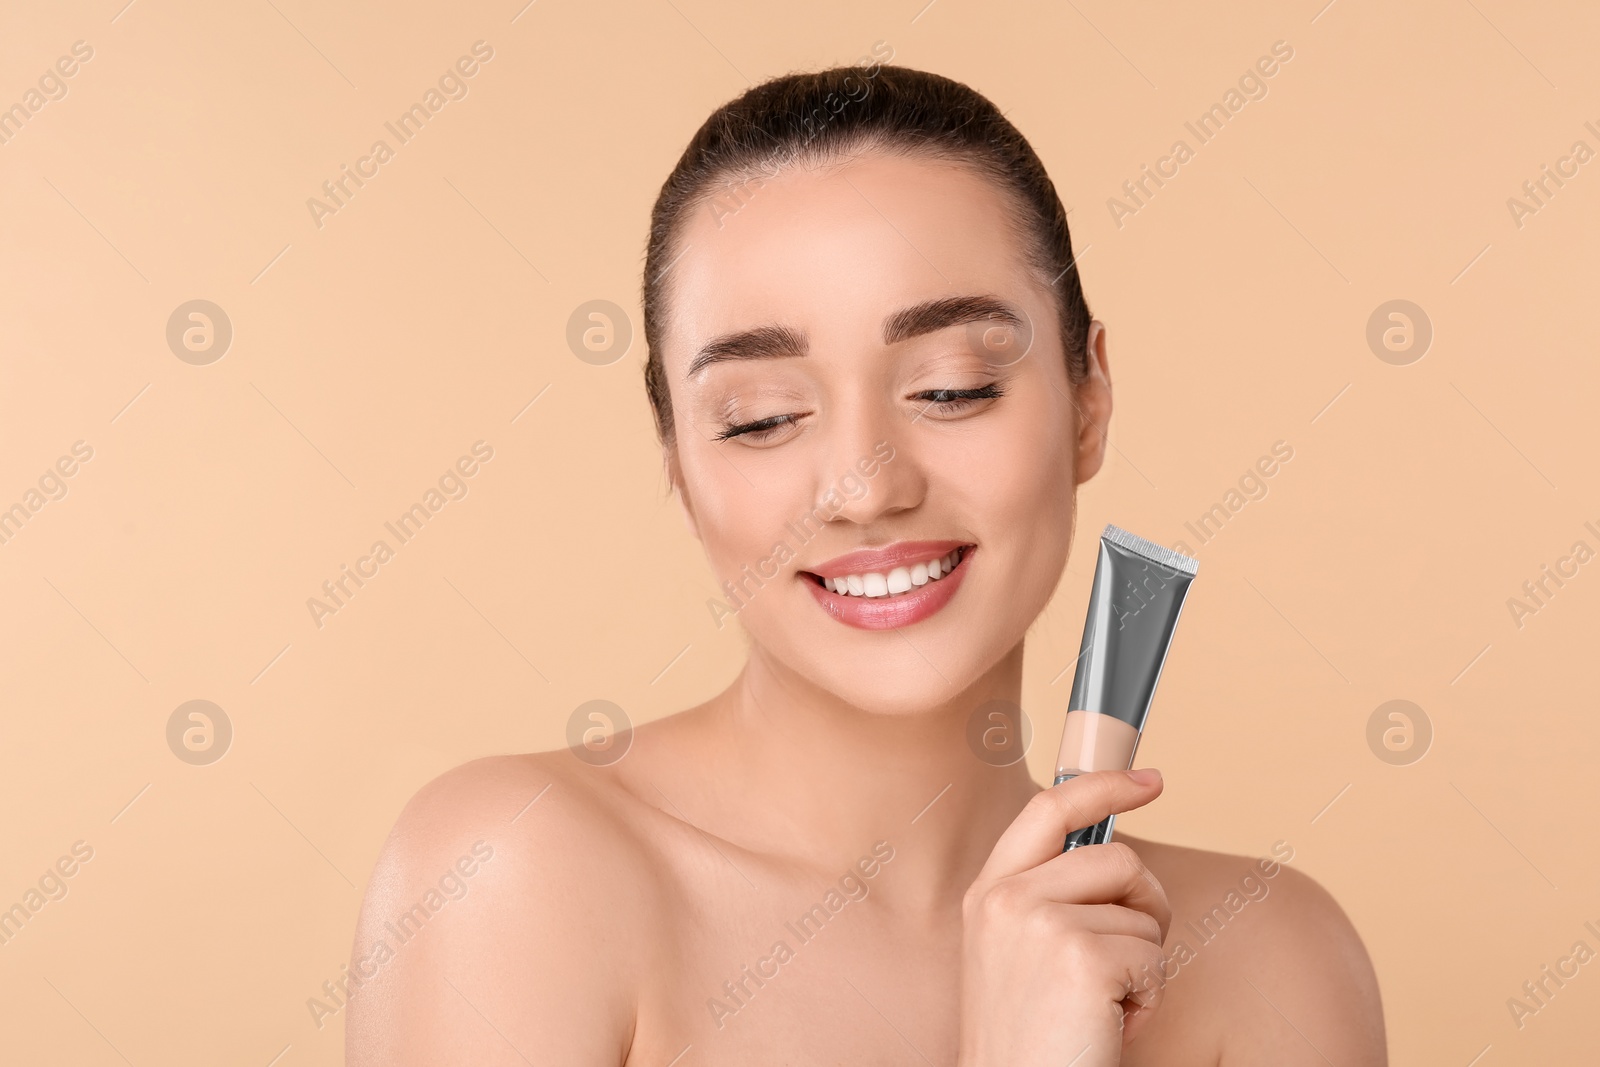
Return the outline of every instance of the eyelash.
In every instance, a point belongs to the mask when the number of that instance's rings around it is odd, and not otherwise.
[[[957,390],[948,389],[930,390],[916,395],[917,399],[927,398],[933,403],[945,405],[944,411],[960,411],[980,400],[996,398],[1004,395],[1004,390],[997,381],[975,389]]]
[[[937,389],[915,394],[914,399],[926,399],[930,407],[935,404],[941,405],[946,412],[960,411],[979,401],[1001,397],[1006,391],[997,383],[990,384],[972,389]],[[766,439],[783,426],[798,421],[799,415],[786,414],[772,417],[745,424],[727,427],[716,435],[716,441],[723,441],[742,436],[758,442]]]
[[[740,436],[751,436],[751,440],[762,441],[780,427],[788,423],[797,421],[798,415],[780,415],[742,425],[727,427],[716,435],[716,441],[723,441]]]

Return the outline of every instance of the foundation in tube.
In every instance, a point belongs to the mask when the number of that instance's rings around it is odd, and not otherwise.
[[[1079,773],[1095,769],[1127,768],[1131,765],[1140,735],[1139,731],[1123,720],[1094,711],[1080,709],[1068,711],[1057,762],[1057,773]]]
[[[1056,786],[1084,772],[1130,769],[1186,595],[1198,568],[1197,561],[1108,524],[1101,538],[1085,628],[1056,767]],[[1063,850],[1110,841],[1116,814],[1098,823],[1070,832]]]

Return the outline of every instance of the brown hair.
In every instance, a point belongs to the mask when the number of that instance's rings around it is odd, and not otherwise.
[[[1091,317],[1075,268],[1066,213],[1045,168],[1025,138],[991,101],[962,83],[926,71],[875,64],[780,76],[756,86],[714,111],[695,134],[662,187],[652,211],[644,271],[643,312],[646,348],[645,383],[661,444],[672,449],[674,426],[670,397],[661,359],[660,340],[670,286],[665,279],[677,254],[677,234],[689,213],[704,204],[716,210],[712,200],[729,186],[770,177],[788,163],[822,164],[861,150],[879,149],[969,164],[1009,195],[1018,237],[1032,265],[1056,296],[1069,379],[1076,385],[1087,376],[1086,340]]]

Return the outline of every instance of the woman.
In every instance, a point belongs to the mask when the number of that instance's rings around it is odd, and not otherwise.
[[[782,77],[755,88],[710,116],[663,187],[652,216],[644,283],[646,380],[671,484],[716,576],[749,640],[749,662],[728,689],[704,704],[636,729],[623,759],[582,760],[568,750],[474,761],[428,784],[402,813],[369,887],[357,935],[346,1021],[350,1064],[744,1065],[773,1063],[1022,1065],[1386,1063],[1381,1007],[1370,960],[1341,909],[1313,880],[1285,866],[1130,838],[1062,853],[1065,833],[1157,798],[1159,773],[1096,772],[1041,790],[1020,761],[986,759],[967,742],[973,717],[1020,700],[1025,632],[1054,592],[1072,541],[1076,487],[1101,468],[1112,401],[1105,332],[1082,296],[1061,201],[1028,143],[989,101],[957,82],[915,70],[873,65]]]

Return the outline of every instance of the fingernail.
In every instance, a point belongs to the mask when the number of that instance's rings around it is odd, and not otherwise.
[[[1162,782],[1162,776],[1160,771],[1154,768],[1140,768],[1126,772],[1129,778],[1137,784],[1143,786],[1153,785]]]

